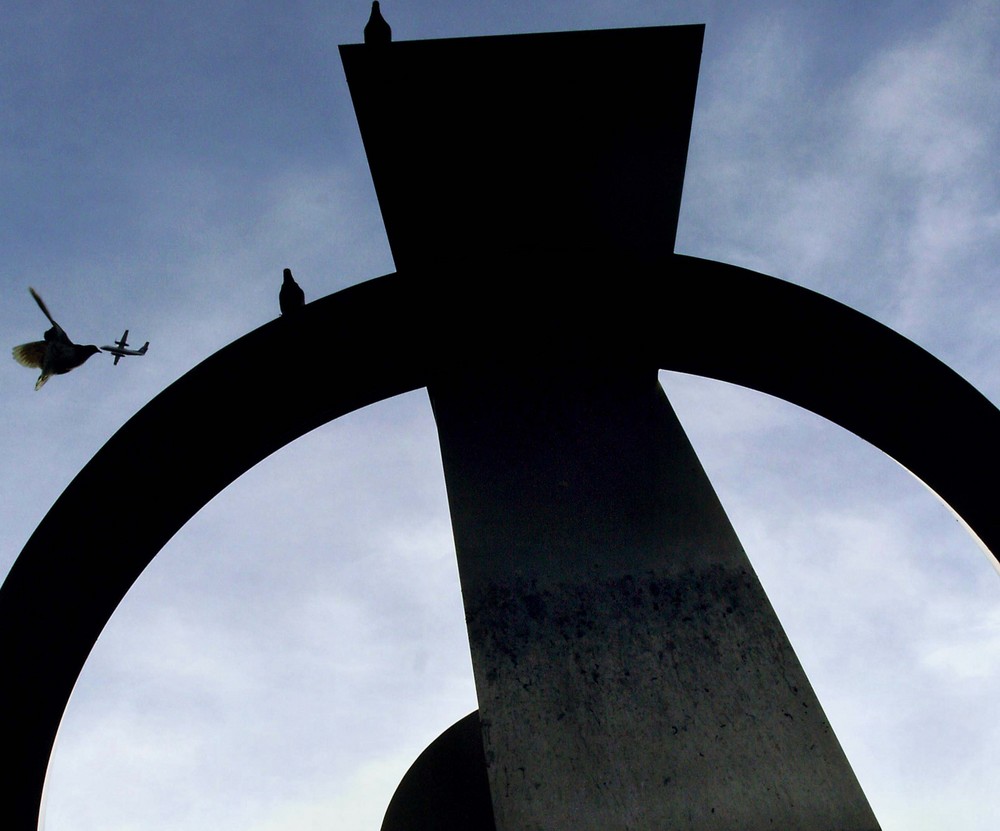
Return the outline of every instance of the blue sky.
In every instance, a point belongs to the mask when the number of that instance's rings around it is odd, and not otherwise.
[[[34,285],[72,338],[103,345],[130,328],[132,343],[151,342],[148,356],[113,364],[103,355],[34,393],[35,374],[9,360],[1,363],[0,568],[4,572],[66,484],[124,421],[176,378],[237,337],[275,317],[282,267],[291,267],[311,300],[393,269],[336,45],[360,40],[368,2],[81,3],[9,0],[0,34],[1,326],[10,346],[40,337],[46,323],[26,290]],[[372,829],[409,764],[436,735],[476,706],[437,441],[426,396],[421,391],[351,414],[304,437],[258,465],[210,503],[165,547],[118,609],[85,667],[63,723],[46,790],[48,831]],[[695,23],[707,28],[676,250],[771,273],[839,299],[915,340],[1000,403],[1000,16],[995,2],[444,2],[383,0],[396,39]],[[1000,812],[1000,577],[950,513],[894,462],[846,432],[791,405],[725,384],[665,373],[661,376],[885,830],[992,829]]]

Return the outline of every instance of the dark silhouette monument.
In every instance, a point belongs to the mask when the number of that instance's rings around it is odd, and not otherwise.
[[[1000,520],[990,499],[1000,459],[1000,413],[980,393],[919,347],[870,319],[814,292],[743,269],[672,253],[704,28],[678,27],[343,46],[342,55],[397,271],[324,298],[249,334],[207,359],[134,416],[77,476],[30,539],[0,591],[0,654],[11,681],[3,686],[4,749],[11,764],[0,807],[10,829],[34,828],[49,752],[72,685],[106,621],[149,560],[203,504],[259,460],[306,432],[353,409],[426,386],[438,427],[480,708],[448,730],[413,764],[388,808],[383,829],[784,829],[870,831],[879,826],[749,562],[656,377],[661,368],[701,374],[771,393],[825,416],[891,454],[941,496],[994,554],[1000,551]],[[282,362],[290,347],[331,355],[328,384],[307,367]],[[121,479],[139,483],[111,515],[100,508],[99,494]]]

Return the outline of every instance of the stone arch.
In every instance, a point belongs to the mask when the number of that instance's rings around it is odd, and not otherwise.
[[[628,314],[602,332],[597,345],[565,352],[572,361],[601,357],[600,344],[615,344],[626,359],[727,381],[766,392],[811,410],[856,433],[903,464],[950,505],[989,551],[1000,556],[1000,519],[989,499],[1000,460],[1000,412],[966,381],[912,342],[865,316],[815,292],[735,266],[675,254],[662,273],[644,275],[603,296],[531,297],[527,282],[485,272],[475,290],[494,287],[495,303],[487,310],[454,302],[470,292],[454,275],[389,274],[310,303],[295,319],[278,319],[246,335],[204,361],[154,399],[119,430],[67,487],[25,546],[0,591],[0,655],[9,680],[0,693],[5,718],[4,747],[11,764],[4,785],[4,808],[10,828],[27,829],[36,825],[48,759],[66,703],[88,655],[121,599],[158,551],[209,500],[256,463],[304,433],[353,410],[427,385],[440,376],[482,360],[524,360],[528,345],[508,342],[510,316],[531,305],[534,326],[547,326],[553,298],[582,320],[599,319],[610,303]],[[118,493],[114,507],[105,504],[108,491]]]

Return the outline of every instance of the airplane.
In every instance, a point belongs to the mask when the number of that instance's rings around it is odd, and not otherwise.
[[[115,341],[115,346],[105,346],[101,347],[102,351],[107,352],[114,355],[114,365],[117,365],[121,357],[126,356],[141,356],[146,354],[149,344],[148,340],[140,349],[132,350],[125,348],[128,346],[127,339],[129,332],[127,328],[119,341]]]

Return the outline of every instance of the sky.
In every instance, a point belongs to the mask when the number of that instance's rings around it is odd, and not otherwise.
[[[27,291],[33,285],[73,340],[105,345],[129,328],[132,345],[150,340],[149,353],[115,365],[103,354],[34,392],[36,372],[0,361],[0,573],[5,575],[33,530],[73,477],[126,420],[172,382],[229,342],[276,317],[282,267],[290,267],[311,300],[394,270],[337,49],[359,40],[370,6],[363,1],[133,3],[6,0],[0,36],[0,328],[10,346],[39,338],[47,324]],[[477,706],[439,452],[426,392],[418,390],[328,423],[263,461],[210,502],[160,552],[113,615],[82,673],[63,721],[46,780],[47,831],[300,831],[377,829],[398,780],[427,743]],[[382,9],[399,40],[704,22],[706,31],[676,251],[768,273],[826,294],[893,328],[950,365],[996,404],[1000,402],[1000,14],[996,0],[957,2],[756,2],[383,0]],[[724,383],[664,372],[660,378],[723,503],[885,831],[993,830],[1000,798],[1000,576],[946,507],[896,463],[853,435],[793,405]]]

